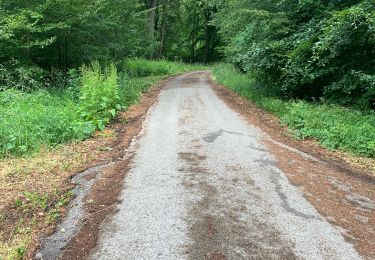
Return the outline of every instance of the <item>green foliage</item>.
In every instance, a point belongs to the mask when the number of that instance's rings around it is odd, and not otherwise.
[[[127,59],[124,64],[124,69],[130,76],[135,77],[159,76],[162,75],[170,75],[185,72],[196,70],[201,70],[206,68],[205,66],[198,64],[188,64],[180,62],[173,62],[165,60],[148,60],[140,58],[133,58],[131,59]]]
[[[142,44],[146,36],[146,13],[139,13],[141,6],[138,0],[127,0],[125,6],[123,1],[111,0],[92,2],[77,0],[40,1],[3,0],[0,3],[0,58],[4,61],[17,60],[27,65],[33,63],[43,68],[57,67],[59,69],[67,69],[73,66],[79,66],[85,61],[91,61],[95,59],[118,61],[129,55],[133,55],[144,50]]]
[[[288,126],[293,130],[296,138],[315,138],[325,147],[332,149],[338,149],[362,156],[375,157],[375,112],[364,113],[357,110],[345,108],[336,105],[332,105],[315,103],[309,103],[302,101],[287,101],[275,98],[265,96],[256,87],[254,75],[246,74],[242,74],[232,66],[223,64],[214,65],[213,71],[216,78],[220,83],[230,88],[237,93],[253,101],[260,107],[275,114],[280,118],[282,123]]]
[[[84,121],[92,123],[96,129],[103,130],[108,122],[115,117],[117,113],[122,107],[120,104],[119,87],[117,81],[117,71],[114,65],[110,65],[103,73],[98,62],[96,62],[90,67],[83,67],[82,72],[82,81],[80,89],[80,115]]]
[[[45,75],[45,71],[39,67],[35,66],[23,66],[16,62],[5,64],[0,64],[0,91],[12,88],[14,88],[25,91],[29,91],[39,89],[43,87],[43,83]]]
[[[38,212],[47,212],[47,222],[50,223],[57,220],[60,216],[61,208],[67,205],[73,196],[73,191],[60,192],[56,190],[50,194],[48,193],[41,194],[33,192],[24,192],[22,198],[16,199],[14,203],[16,207],[26,213],[32,214],[36,214]],[[20,224],[20,229],[22,229],[22,220]]]
[[[355,110],[351,110],[332,105],[316,105],[300,101],[301,102],[288,102],[287,106],[288,108],[281,118],[282,122],[296,130],[296,137],[301,138],[305,138],[312,137],[318,139],[323,146],[332,149],[338,149],[355,153],[361,155],[371,157],[375,157],[375,149],[374,145],[375,135],[375,114],[365,114]]]
[[[73,139],[83,139],[89,136],[91,129],[86,123],[79,120],[79,116],[76,105],[69,97],[68,90],[62,94],[53,93],[42,90],[35,91],[31,93],[27,93],[11,89],[0,93],[0,156],[12,154],[20,155],[29,152],[37,151],[42,145],[53,146],[66,142]]]
[[[18,247],[17,247],[15,252],[13,256],[13,259],[22,259],[26,253],[26,247],[22,245]]]
[[[366,110],[375,108],[375,89],[374,85],[375,57],[375,10],[375,1],[365,0],[343,1],[339,3],[335,0],[319,1],[268,0],[264,1],[243,0],[225,1],[221,6],[218,14],[215,19],[215,23],[220,29],[220,33],[228,45],[224,49],[228,60],[244,71],[253,73],[258,86],[261,86],[268,95],[273,96],[304,99],[308,101],[317,100],[322,100]]]
[[[130,77],[126,74],[125,74],[121,77],[120,82],[120,87],[121,105],[126,108],[133,104],[138,103],[140,100],[141,94],[147,91],[155,82],[163,77],[162,75],[158,76],[138,77]]]
[[[158,80],[164,76],[204,68],[198,65],[187,65],[177,62],[137,60],[140,67],[144,66],[149,68],[149,73],[153,76],[140,77],[129,76],[125,73],[118,75],[116,68],[112,65],[102,70],[97,62],[89,67],[83,67],[80,76],[73,70],[69,72],[69,77],[59,81],[57,76],[54,81],[49,83],[49,90],[41,89],[28,92],[12,89],[8,89],[0,93],[0,157],[15,155],[17,156],[29,154],[39,151],[42,146],[49,148],[74,140],[82,140],[88,138],[97,129],[103,129],[108,122],[115,117],[118,111],[139,101],[142,92],[146,91]],[[138,76],[138,67],[134,67],[130,74]],[[168,69],[160,72],[159,68],[167,65]]]
[[[164,75],[169,73],[169,69],[168,62],[166,61],[150,61],[143,59],[138,58],[134,59],[129,59],[125,61],[124,68],[127,73],[131,76],[138,77],[144,77],[149,76]],[[166,64],[161,64],[164,63]]]
[[[57,70],[65,72],[96,60],[102,63],[112,63],[121,64],[125,58],[134,57],[141,57],[155,59],[161,59],[209,62],[216,60],[220,57],[217,46],[221,43],[216,28],[212,23],[213,16],[216,11],[216,1],[201,0],[197,1],[188,0],[184,1],[172,0],[148,0],[144,1],[134,0],[121,1],[117,0],[85,1],[79,0],[31,1],[18,0],[1,0],[0,5],[0,89],[14,87],[21,89],[35,89],[35,83],[42,83],[49,78],[51,70]]]
[[[53,198],[55,201],[48,211],[47,218],[47,223],[50,224],[60,219],[61,215],[61,211],[63,207],[67,205],[72,198],[73,196],[73,191],[67,191],[63,193],[60,192],[56,190],[53,195]]]
[[[22,199],[17,199],[14,204],[18,207],[22,208],[22,210],[27,212],[39,210],[45,211],[46,210],[48,206],[49,198],[48,194],[43,194],[43,195],[31,192],[24,192],[24,198]]]

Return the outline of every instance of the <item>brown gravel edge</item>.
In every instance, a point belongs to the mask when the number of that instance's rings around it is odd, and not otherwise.
[[[207,76],[209,83],[218,96],[230,107],[241,114],[241,115],[250,120],[272,137],[272,139],[286,144],[305,153],[312,155],[346,173],[346,174],[361,178],[371,182],[375,182],[375,159],[353,156],[340,151],[330,151],[320,145],[316,140],[312,139],[299,140],[293,139],[289,133],[291,132],[286,126],[282,126],[279,119],[275,115],[260,108],[250,101],[240,96],[221,84],[218,84],[211,76]]]

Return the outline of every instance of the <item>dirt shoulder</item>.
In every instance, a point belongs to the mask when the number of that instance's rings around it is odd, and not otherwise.
[[[375,191],[374,187],[375,181],[375,160],[366,158],[356,158],[343,153],[329,151],[321,147],[316,141],[310,140],[296,141],[287,135],[287,128],[281,125],[277,117],[258,108],[254,104],[215,82],[210,77],[210,84],[219,97],[230,107],[244,117],[249,123],[258,127],[268,135],[263,140],[278,161],[278,167],[284,171],[291,183],[299,188],[309,202],[313,204],[319,213],[327,218],[329,222],[341,228],[347,240],[354,245],[357,251],[368,259],[373,259],[375,255]]]
[[[41,238],[53,233],[57,223],[67,212],[66,206],[72,198],[71,190],[74,186],[71,181],[75,175],[97,165],[107,164],[116,161],[124,155],[133,137],[138,135],[142,127],[142,123],[148,110],[156,100],[161,89],[168,79],[164,79],[158,83],[142,96],[140,103],[132,106],[126,111],[121,113],[115,121],[104,131],[96,133],[92,139],[63,146],[53,151],[45,151],[31,158],[13,159],[0,160],[0,259],[15,258],[22,258],[31,259],[38,247]],[[68,246],[65,251],[68,259],[82,259],[88,249],[95,245],[98,225],[112,210],[111,205],[117,202],[117,198],[122,188],[122,181],[126,174],[128,160],[122,160],[121,163],[115,163],[103,171],[100,180],[93,186],[92,191],[86,199],[85,209],[88,215],[82,230],[72,242],[76,246]],[[94,175],[87,178],[94,178]]]

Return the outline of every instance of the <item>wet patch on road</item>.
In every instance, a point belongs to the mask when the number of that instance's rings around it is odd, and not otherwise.
[[[213,132],[207,134],[202,137],[202,138],[205,142],[212,143],[216,141],[216,139],[223,135],[224,133],[234,135],[238,135],[243,136],[243,134],[235,132],[228,131],[221,129],[220,130]]]
[[[187,245],[186,255],[191,259],[249,259],[253,258],[266,259],[275,258],[296,259],[292,249],[292,244],[282,237],[278,230],[267,222],[262,214],[258,215],[253,212],[255,205],[261,198],[259,194],[260,190],[248,174],[246,169],[240,164],[224,164],[219,158],[209,157],[211,153],[207,151],[207,146],[212,146],[221,137],[226,138],[230,135],[247,138],[244,134],[233,131],[220,129],[201,136],[201,132],[210,127],[200,120],[206,120],[206,113],[210,112],[205,99],[192,92],[191,100],[182,102],[180,111],[184,114],[189,109],[189,121],[179,125],[181,133],[189,133],[189,135],[181,135],[180,139],[183,150],[177,153],[178,157],[178,171],[182,172],[184,179],[182,183],[189,192],[193,198],[188,205],[188,214],[185,218],[189,224],[189,236],[192,242]],[[212,164],[223,166],[221,172],[215,172]],[[260,150],[265,151],[261,148],[252,150]],[[194,109],[199,106],[199,111]]]
[[[238,178],[234,177],[234,181],[230,182],[226,177],[218,177],[217,174],[207,171],[201,172],[191,171],[187,172],[185,186],[190,189],[193,194],[199,194],[197,201],[190,208],[188,220],[190,224],[189,234],[193,242],[187,249],[189,258],[194,259],[269,259],[273,258],[284,259],[296,259],[290,245],[285,244],[278,231],[264,221],[259,219],[257,215],[248,215],[253,201],[246,201],[236,196],[239,189],[233,188],[236,186],[243,186],[243,192],[252,196],[255,201],[261,198],[255,192],[260,190],[254,187],[255,194],[247,191],[253,189],[247,185],[254,185],[254,182],[244,181],[240,167],[236,166],[228,166],[227,169],[235,169],[231,172],[238,174]],[[224,197],[226,192],[230,199]],[[200,162],[204,165],[204,161]]]
[[[280,173],[277,172],[273,170],[270,171],[272,171],[271,180],[274,185],[275,185],[275,189],[280,198],[282,202],[282,207],[288,212],[293,214],[298,217],[300,217],[307,220],[310,219],[319,219],[314,215],[306,214],[295,209],[290,203],[286,194],[283,192],[282,187],[280,181],[280,177],[281,179]]]

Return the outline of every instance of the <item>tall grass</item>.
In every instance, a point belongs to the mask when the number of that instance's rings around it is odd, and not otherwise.
[[[115,116],[118,111],[138,102],[142,92],[146,91],[158,80],[165,76],[205,68],[201,66],[183,64],[178,62],[158,61],[150,61],[142,59],[126,60],[122,74],[118,72],[113,65],[103,68],[96,63],[83,67],[77,79],[72,81],[78,84],[65,89],[57,88],[36,90],[30,93],[12,89],[0,92],[0,157],[28,155],[38,151],[42,147],[50,148],[74,140],[82,140],[89,137],[97,129],[102,130]]]
[[[68,93],[60,94],[56,94],[48,92],[44,90],[39,90],[32,93],[27,93],[15,90],[8,90],[0,93],[0,156],[11,154],[19,155],[37,150],[43,145],[50,146],[62,143],[74,139],[82,139],[88,136],[85,130],[84,124],[78,122],[79,116],[76,105],[69,97]]]
[[[138,58],[132,58],[134,59],[129,59],[124,62],[124,69],[130,76],[135,77],[157,76],[160,75],[171,75],[190,71],[207,69],[207,67],[203,65],[197,64],[188,64],[180,62],[175,62],[163,60],[158,60],[152,61],[144,59]]]
[[[282,123],[290,127],[294,131],[296,139],[315,138],[325,147],[332,149],[337,149],[349,152],[358,155],[369,157],[375,157],[375,113],[371,111],[367,113],[334,105],[319,103],[308,103],[303,101],[293,100],[283,100],[263,95],[261,91],[256,88],[254,77],[248,74],[243,74],[236,70],[232,65],[222,64],[218,64],[213,67],[213,72],[218,82],[226,86],[242,96],[252,101],[260,107],[275,114],[280,118]]]

